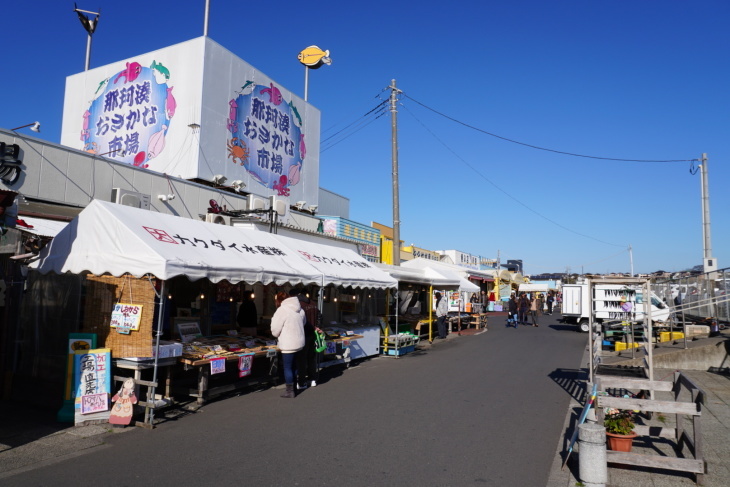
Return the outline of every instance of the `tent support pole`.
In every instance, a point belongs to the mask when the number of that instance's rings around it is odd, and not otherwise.
[[[398,319],[399,315],[399,289],[397,286],[395,289],[395,337],[396,335],[395,344],[395,354],[396,358],[400,358],[398,353],[399,345],[399,323]]]
[[[148,404],[152,401],[153,407],[151,408],[147,407],[145,415],[146,415],[145,422],[154,428],[154,413],[156,402],[155,398],[156,394],[156,386],[158,375],[158,367],[160,340],[160,337],[162,333],[162,328],[164,313],[164,298],[166,294],[166,281],[162,280],[161,290],[159,296],[159,305],[158,312],[157,329],[155,341],[155,351],[153,373],[153,386],[149,389],[151,397],[147,397],[146,403]]]
[[[433,341],[433,285],[429,285],[429,298],[428,300],[429,304],[429,342],[432,343]]]

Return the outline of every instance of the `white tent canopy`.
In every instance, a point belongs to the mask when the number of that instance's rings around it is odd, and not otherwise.
[[[336,286],[360,288],[382,288],[397,287],[397,281],[365,259],[351,250],[339,247],[335,247],[287,237],[277,236],[287,247],[292,249],[308,263],[320,271],[324,277],[324,285],[332,284]]]
[[[45,247],[33,267],[40,272],[109,274],[119,276],[129,273],[137,278],[150,273],[163,281],[177,276],[187,276],[190,280],[207,279],[213,282],[221,281],[271,284],[341,284],[359,287],[395,287],[396,281],[375,268],[360,256],[350,250],[308,243],[296,246],[326,259],[349,262],[340,266],[337,272],[329,265],[315,265],[297,250],[290,246],[295,240],[267,233],[208,223],[101,201],[95,199]]]
[[[523,283],[519,285],[519,292],[543,292],[548,293],[548,284],[538,283]]]
[[[404,267],[385,264],[376,264],[377,267],[386,272],[392,277],[401,282],[406,282],[419,284],[430,285],[440,289],[458,289],[461,283],[460,278],[454,274],[449,277],[446,277],[430,268],[422,269]]]
[[[461,268],[451,265],[433,261],[428,259],[417,258],[412,260],[402,262],[402,267],[414,269],[427,269],[448,278],[455,278],[459,280],[459,291],[464,292],[471,292],[473,293],[481,291],[479,287],[469,281],[464,277],[470,269]]]

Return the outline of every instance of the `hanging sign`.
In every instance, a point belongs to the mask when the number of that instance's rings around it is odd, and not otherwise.
[[[139,305],[120,303],[116,303],[112,312],[110,327],[112,328],[116,328],[118,333],[128,334],[132,331],[138,331],[139,329],[143,306]]]
[[[211,359],[210,363],[211,367],[211,374],[215,374],[224,373],[225,371],[225,365],[226,359],[224,358],[214,358],[216,359]]]
[[[251,353],[252,354],[245,354],[240,356],[239,359],[238,364],[239,378],[245,377],[251,374],[253,358],[255,354]]]

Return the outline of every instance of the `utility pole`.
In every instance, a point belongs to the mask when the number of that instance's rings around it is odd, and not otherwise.
[[[700,161],[701,163],[699,166],[701,178],[702,219],[703,225],[703,267],[704,273],[713,273],[717,268],[717,261],[712,257],[711,228],[709,202],[708,167],[708,161],[707,154],[703,153]],[[711,278],[712,276],[707,276]]]
[[[634,273],[633,256],[632,248],[631,243],[628,248],[630,259],[630,277],[634,277]]]
[[[400,265],[400,228],[399,205],[399,189],[398,166],[397,120],[397,106],[396,108],[397,94],[402,92],[396,88],[396,80],[393,79],[389,88],[391,89],[390,102],[390,106],[392,125],[392,173],[393,215],[393,265]]]

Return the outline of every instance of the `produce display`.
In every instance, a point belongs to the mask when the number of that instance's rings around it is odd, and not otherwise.
[[[183,343],[183,358],[195,360],[237,356],[243,353],[249,353],[277,349],[276,340],[264,337],[244,336],[215,336],[213,337],[200,337],[188,343]]]

